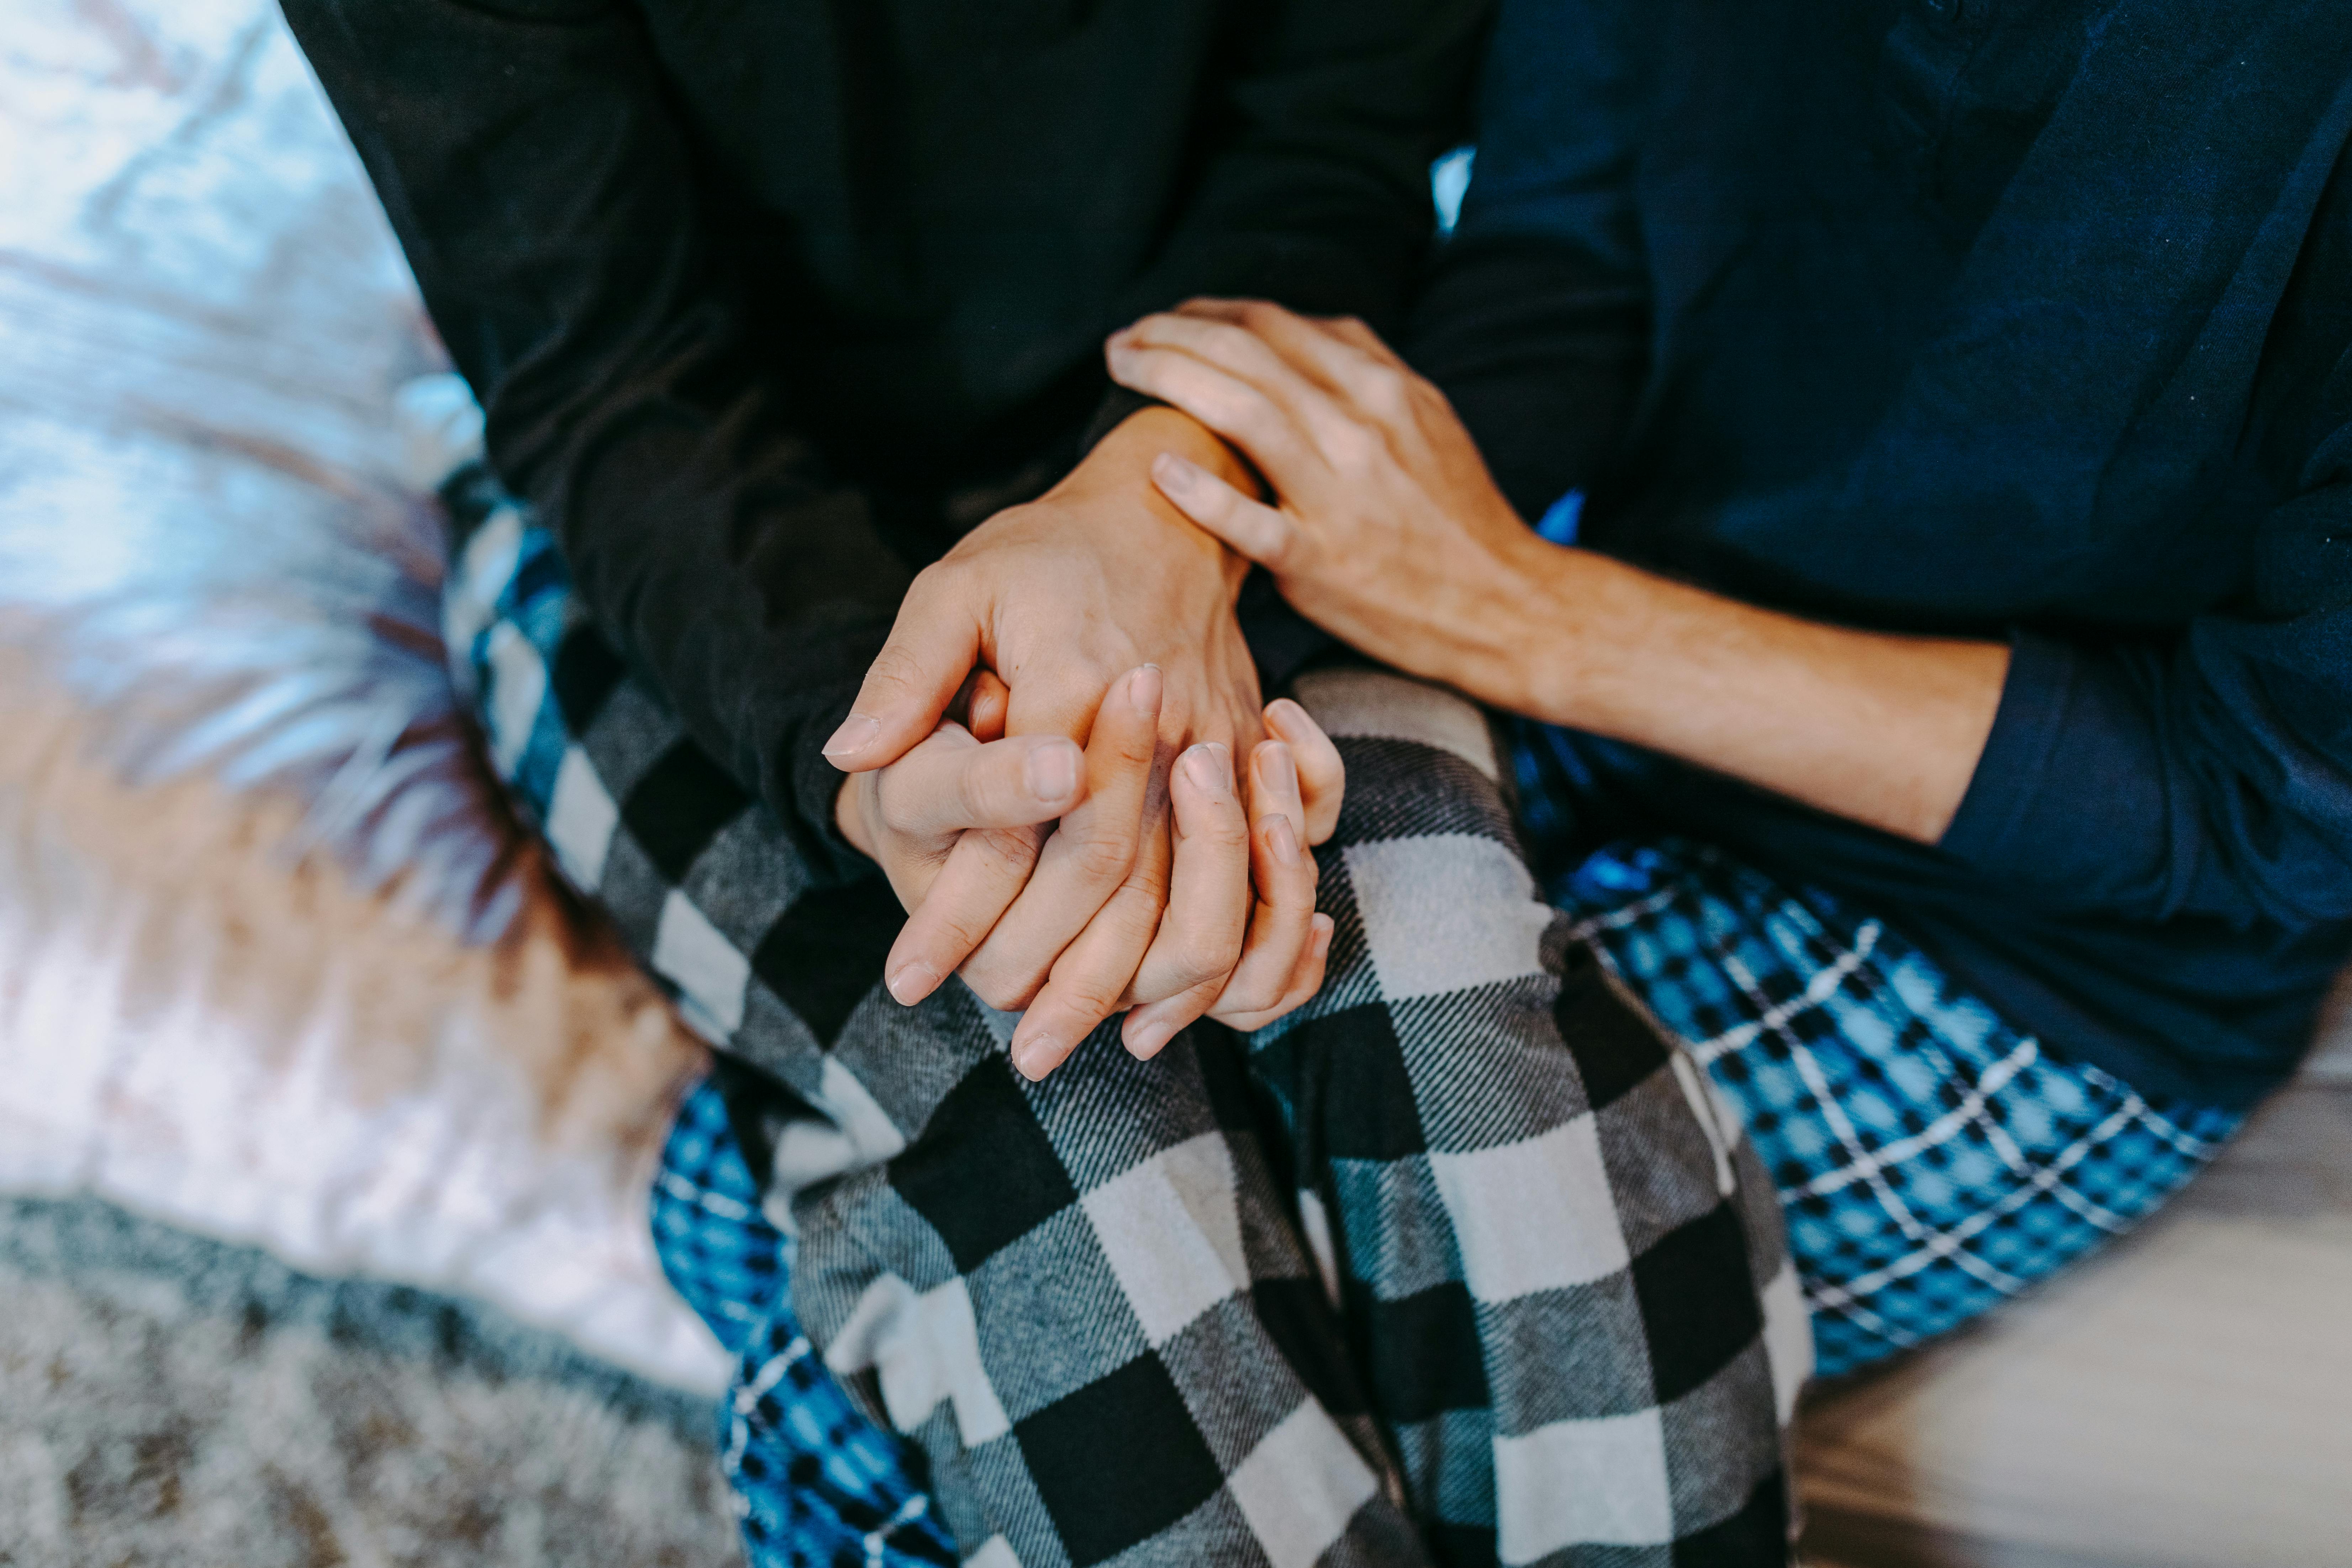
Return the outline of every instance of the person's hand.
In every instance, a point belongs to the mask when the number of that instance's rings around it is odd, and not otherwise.
[[[1164,887],[1131,878],[1112,899],[1155,921],[1153,939],[1123,994],[1112,1001],[1078,992],[1039,999],[1055,1009],[1013,1043],[1014,1065],[1034,1079],[1050,1071],[1111,1010],[1132,1008],[1122,1034],[1130,1052],[1147,1058],[1202,1016],[1243,1030],[1259,1028],[1311,998],[1322,983],[1333,923],[1314,909],[1318,873],[1306,846],[1307,812],[1300,780],[1315,776],[1318,798],[1334,811],[1345,779],[1336,749],[1297,704],[1283,699],[1268,708],[1266,721],[1278,735],[1255,751],[1245,808],[1224,744],[1196,742],[1175,762],[1162,801],[1172,837],[1171,866]],[[836,816],[845,838],[882,867],[919,931],[931,909],[952,920],[960,884],[1037,858],[1044,820],[1061,811],[1072,843],[1135,815],[1133,757],[1153,751],[1155,671],[1145,667],[1117,684],[1099,714],[1086,754],[1064,737],[1001,737],[1006,689],[985,671],[975,678],[968,726],[950,719],[898,762],[852,778],[838,798]],[[1117,919],[1093,922],[1055,966],[1090,973],[1088,944],[1116,939]],[[895,991],[904,986],[903,963],[895,954],[885,968]],[[1259,889],[1254,913],[1246,893]]]
[[[1153,464],[1154,484],[1194,521],[1272,574],[1286,599],[1307,617],[1360,649],[1399,668],[1481,692],[1500,689],[1526,654],[1511,634],[1535,556],[1551,549],[1527,528],[1495,485],[1481,457],[1445,398],[1358,321],[1311,320],[1264,302],[1202,300],[1139,321],[1109,339],[1107,356],[1114,379],[1181,409],[1246,454],[1279,498],[1272,506],[1181,454],[1162,453]]]
[[[1749,605],[1588,550],[1548,543],[1516,518],[1444,398],[1356,322],[1307,321],[1271,305],[1200,300],[1114,335],[1107,352],[1115,378],[1184,410],[1246,453],[1280,499],[1273,507],[1179,456],[1156,462],[1154,482],[1194,521],[1272,572],[1287,599],[1310,619],[1396,668],[1444,681],[1496,708],[1640,745],[1887,832],[1933,845],[1945,836],[1982,761],[2011,668],[2005,641],[1864,631]]]
[[[1074,805],[1051,839],[991,828],[971,846],[869,837],[903,863],[891,879],[913,914],[885,967],[892,995],[910,1005],[959,970],[986,1003],[1027,1011],[1013,1041],[1016,1064],[1041,1074],[1113,1010],[1185,1000],[1129,1026],[1155,1027],[1189,1008],[1226,1005],[1209,980],[1231,974],[1237,1016],[1263,1011],[1267,969],[1296,978],[1302,961],[1268,958],[1205,976],[1200,956],[1221,949],[1202,931],[1254,930],[1247,874],[1174,876],[1189,786],[1170,781],[1166,768],[1179,750],[1206,741],[1231,753],[1260,732],[1255,670],[1231,610],[1243,565],[1158,496],[1141,478],[1151,456],[1172,443],[1244,477],[1229,451],[1181,416],[1152,409],[1122,425],[1069,479],[1040,501],[999,514],[919,579],[828,757],[856,775],[891,766],[925,744],[976,667],[1003,679],[970,694],[971,708],[1000,710],[1007,731],[1087,739],[1084,805]],[[1337,754],[1325,741],[1308,763],[1301,823],[1310,843],[1328,836],[1339,799]],[[854,782],[841,797],[845,833],[867,814]],[[1121,674],[1139,655],[1154,667]]]
[[[1122,1037],[1130,1052],[1146,1059],[1201,1016],[1245,1032],[1263,1027],[1308,1001],[1321,987],[1335,922],[1314,909],[1319,872],[1310,852],[1308,794],[1334,816],[1345,778],[1337,750],[1298,705],[1286,699],[1270,705],[1265,718],[1278,737],[1255,748],[1249,772],[1245,851],[1237,843],[1243,825],[1226,804],[1232,794],[1230,754],[1220,746],[1195,746],[1181,763],[1175,826],[1179,868],[1195,844],[1212,840],[1224,854],[1227,867],[1205,879],[1212,900],[1239,870],[1258,894],[1245,931],[1230,922],[1201,940],[1168,971],[1154,970],[1157,943],[1132,987]],[[1196,923],[1188,888],[1180,885],[1171,898],[1162,933]],[[1321,781],[1317,789],[1302,790],[1302,781],[1311,774]],[[1224,958],[1238,946],[1238,963]],[[1195,983],[1184,985],[1188,966]]]

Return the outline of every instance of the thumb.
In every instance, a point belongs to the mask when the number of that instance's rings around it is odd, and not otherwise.
[[[964,605],[942,602],[942,595],[926,592],[919,579],[902,604],[889,638],[869,668],[847,717],[822,749],[824,756],[845,773],[863,773],[895,762],[933,732],[979,660],[980,625]]]
[[[1216,475],[1171,452],[1156,457],[1150,471],[1156,488],[1186,516],[1242,555],[1278,574],[1296,541],[1296,525],[1287,515],[1244,494]]]

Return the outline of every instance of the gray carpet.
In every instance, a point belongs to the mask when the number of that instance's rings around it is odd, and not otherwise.
[[[713,1415],[704,1402],[653,1387],[494,1313],[411,1289],[302,1277],[257,1252],[192,1237],[94,1202],[0,1199],[0,1564],[9,1568],[200,1564],[238,1568],[637,1564],[729,1568],[740,1561],[727,1496],[712,1454]]]

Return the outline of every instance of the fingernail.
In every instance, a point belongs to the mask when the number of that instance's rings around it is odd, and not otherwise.
[[[1299,851],[1296,835],[1286,816],[1275,816],[1265,832],[1266,843],[1278,862],[1286,866],[1295,864],[1298,858]]]
[[[1188,749],[1184,761],[1187,774],[1195,786],[1213,799],[1221,801],[1226,797],[1228,773],[1224,759],[1219,754],[1223,749],[1212,743],[1199,743]]]
[[[853,712],[835,732],[822,749],[822,754],[830,759],[846,758],[865,750],[877,735],[880,726],[877,720],[870,716]]]
[[[1171,454],[1162,453],[1154,458],[1151,471],[1154,480],[1164,490],[1177,495],[1192,489],[1199,470],[1194,465]]]
[[[1059,1059],[1061,1053],[1058,1042],[1050,1035],[1039,1033],[1014,1047],[1013,1053],[1013,1066],[1025,1077],[1034,1081],[1041,1079]]]
[[[919,961],[911,961],[898,968],[887,977],[886,985],[895,999],[903,1005],[913,1005],[937,987],[940,977],[935,970]]]
[[[1166,1044],[1175,1031],[1170,1020],[1153,1017],[1135,1025],[1129,1032],[1126,1043],[1130,1055],[1140,1060],[1148,1060],[1158,1053]]]
[[[1064,742],[1039,747],[1031,752],[1024,764],[1024,782],[1033,797],[1044,804],[1057,803],[1069,797],[1076,789],[1078,773],[1078,752],[1074,745]]]
[[[1134,671],[1129,679],[1129,699],[1130,705],[1139,711],[1156,715],[1161,700],[1163,687],[1162,674],[1157,664],[1146,664]]]
[[[1265,710],[1266,721],[1286,740],[1293,739],[1301,732],[1307,719],[1304,710],[1293,700],[1281,698],[1269,704]]]
[[[1266,748],[1261,754],[1261,773],[1268,788],[1286,793],[1297,790],[1297,773],[1294,760],[1287,746],[1278,742]]]

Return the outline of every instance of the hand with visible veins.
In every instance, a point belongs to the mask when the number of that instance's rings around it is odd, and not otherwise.
[[[1272,496],[1171,451],[1155,465],[1156,482],[1188,516],[1271,572],[1287,601],[1316,624],[1398,669],[1444,682],[1496,709],[1644,746],[1895,835],[1934,845],[1947,833],[1978,769],[2005,689],[2011,654],[2004,640],[1880,632],[1814,620],[1733,599],[1588,549],[1549,543],[1518,520],[1445,397],[1357,321],[1307,319],[1266,301],[1202,300],[1141,321],[1110,338],[1107,354],[1115,380],[1186,410],[1248,455]]]
[[[885,984],[908,1005],[958,972],[990,1005],[1025,1011],[1013,1040],[1014,1064],[1033,1079],[1051,1070],[1099,1022],[1124,1007],[1127,1047],[1147,1057],[1198,1016],[1256,1028],[1310,997],[1321,981],[1330,922],[1313,913],[1315,866],[1306,848],[1331,833],[1345,778],[1336,750],[1296,702],[1258,707],[1254,668],[1231,610],[1241,574],[1229,552],[1179,514],[1148,482],[1148,463],[1171,442],[1242,479],[1246,470],[1190,419],[1157,408],[1134,416],[1048,497],[993,518],[919,580],[828,756],[849,774],[835,810],[844,836],[881,865],[911,916],[886,963]],[[1264,728],[1277,738],[1252,746],[1246,781],[1235,780],[1232,755]]]

